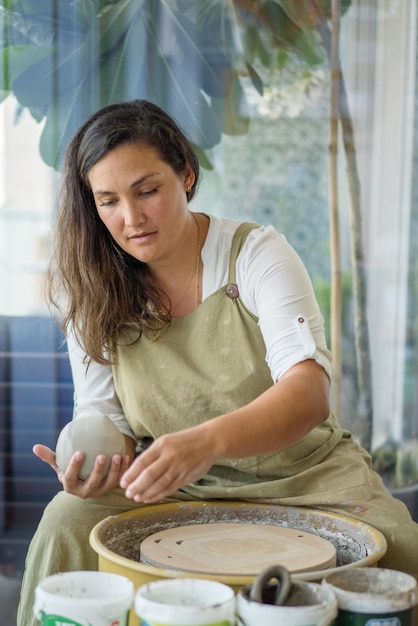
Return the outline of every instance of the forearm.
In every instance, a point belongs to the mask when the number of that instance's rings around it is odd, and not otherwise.
[[[225,459],[243,458],[284,449],[299,441],[317,425],[327,418],[330,410],[329,401],[329,380],[323,369],[311,359],[298,364],[292,368],[273,386],[249,404],[233,412],[215,418],[197,427],[207,442],[208,449],[213,451],[214,461]]]

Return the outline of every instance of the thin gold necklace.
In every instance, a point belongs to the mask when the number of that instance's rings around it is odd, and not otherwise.
[[[199,282],[200,268],[200,231],[198,222],[194,214],[191,211],[191,214],[196,226],[197,237],[196,252],[196,261],[195,266],[191,275],[184,286],[181,293],[175,301],[171,306],[172,311],[176,307],[183,297],[194,276],[195,278],[195,310],[199,303],[200,286]]]
[[[200,273],[200,231],[198,222],[193,212],[190,212],[196,225],[197,237],[196,263],[195,275],[196,277],[195,292],[195,309],[197,309],[199,303],[200,289],[199,279]]]

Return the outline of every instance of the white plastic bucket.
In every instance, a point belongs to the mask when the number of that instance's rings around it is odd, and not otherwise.
[[[34,613],[42,626],[126,626],[128,622],[129,611],[132,606],[135,592],[133,584],[130,580],[120,575],[101,572],[85,571],[76,571],[57,574],[43,579],[38,585],[35,592]]]
[[[378,568],[363,568],[327,575],[321,585],[331,590],[336,596],[339,610],[336,622],[336,626],[361,626],[365,625],[376,626],[383,624],[387,626],[413,626],[413,611],[418,602],[418,588],[415,578],[402,572],[376,567]]]
[[[179,579],[161,580],[152,582],[139,587],[135,596],[135,612],[139,617],[143,626],[235,626],[235,594],[231,587],[219,582],[201,579],[181,578]]]
[[[237,594],[237,610],[239,626],[276,626],[280,625],[291,626],[329,626],[338,614],[336,597],[330,590],[317,583],[309,582],[293,582],[291,589],[292,605],[288,604],[289,600],[281,606],[253,601],[249,599],[250,586],[245,586]]]

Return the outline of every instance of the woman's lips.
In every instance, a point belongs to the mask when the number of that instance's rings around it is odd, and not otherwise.
[[[129,240],[140,241],[146,241],[156,235],[156,231],[151,231],[153,232],[137,233],[130,236],[129,235]]]

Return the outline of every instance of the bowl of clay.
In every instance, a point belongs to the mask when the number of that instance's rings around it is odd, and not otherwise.
[[[157,580],[182,577],[215,580],[226,584],[237,590],[253,582],[258,572],[270,562],[280,563],[282,547],[287,556],[289,544],[294,559],[288,567],[294,580],[318,581],[333,572],[359,567],[373,567],[385,554],[387,547],[385,538],[379,531],[367,524],[339,514],[311,508],[229,501],[188,501],[145,506],[102,520],[90,532],[90,545],[98,555],[99,570],[123,575],[129,578],[136,587]],[[328,547],[323,551],[325,567],[321,567],[317,554],[322,551],[320,541]],[[291,537],[276,536],[275,530],[290,533]],[[214,564],[213,557],[219,561],[219,568]],[[308,565],[310,555],[316,557]],[[292,564],[297,562],[298,566],[292,570]],[[311,567],[316,558],[317,566]],[[146,558],[140,553],[146,551]],[[205,563],[201,569],[198,563]],[[216,541],[216,531],[220,533]],[[185,544],[189,549],[186,555]]]

